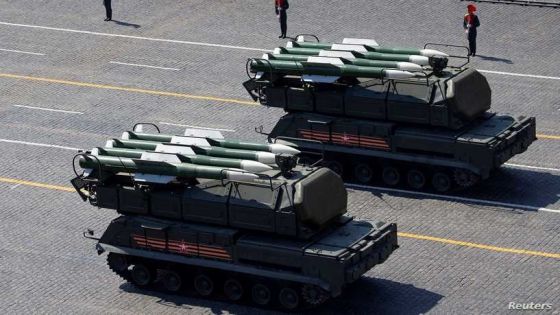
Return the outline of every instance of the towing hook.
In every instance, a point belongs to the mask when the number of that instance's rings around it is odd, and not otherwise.
[[[95,238],[95,234],[94,230],[88,228],[87,230],[83,232],[83,237],[85,238],[94,240],[98,241],[101,239],[96,237]]]

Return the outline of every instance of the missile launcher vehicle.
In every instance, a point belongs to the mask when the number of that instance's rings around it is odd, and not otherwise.
[[[326,168],[296,165],[297,150],[279,145],[248,143],[207,137],[178,136],[145,133],[135,130],[124,133],[122,138],[108,141],[108,146],[79,153],[73,161],[76,176],[71,182],[83,200],[96,207],[115,210],[118,215],[99,238],[90,230],[83,236],[97,240],[97,254],[107,253],[108,267],[121,277],[139,287],[162,287],[171,292],[178,292],[187,287],[204,297],[219,297],[231,301],[251,301],[258,306],[279,307],[288,310],[318,306],[330,298],[339,296],[344,288],[376,265],[384,262],[398,246],[396,224],[355,220],[347,215],[347,193],[340,176]],[[245,151],[245,155],[257,159],[259,153],[272,153],[275,159],[257,172],[230,167],[243,164],[238,151]],[[193,159],[207,157],[192,151],[195,143],[202,148],[220,147],[238,150],[216,163],[209,159],[197,161],[205,164],[193,164]],[[126,148],[118,148],[119,140],[131,141]],[[78,173],[76,163],[84,172]]]
[[[348,38],[340,44],[312,42],[298,36],[297,41],[289,42],[286,48],[280,47],[258,59],[248,59],[247,72],[250,79],[243,84],[253,99],[266,106],[282,108],[287,112],[267,135],[270,143],[282,143],[301,150],[300,159],[302,163],[313,164],[319,160],[342,176],[347,181],[368,184],[379,181],[388,186],[402,185],[417,190],[429,188],[442,193],[453,189],[468,188],[489,177],[491,173],[512,157],[525,151],[536,138],[535,118],[491,113],[491,89],[485,77],[477,70],[465,67],[469,57],[450,55],[434,49],[410,49],[381,47],[373,40]],[[467,61],[460,65],[447,65],[451,59]],[[459,46],[443,45],[455,49]]]

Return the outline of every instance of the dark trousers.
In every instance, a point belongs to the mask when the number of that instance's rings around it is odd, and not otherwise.
[[[477,33],[475,32],[470,33],[468,35],[469,49],[471,54],[476,54],[476,41]]]
[[[284,36],[286,35],[287,29],[287,14],[286,10],[281,10],[279,11],[280,19],[281,34]]]
[[[112,19],[112,13],[111,0],[105,0],[104,3],[104,4],[106,11],[106,16],[108,19]]]

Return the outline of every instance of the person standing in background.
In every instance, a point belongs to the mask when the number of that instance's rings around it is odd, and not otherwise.
[[[104,4],[106,11],[106,19],[103,21],[111,21],[112,19],[112,11],[111,0],[104,0]]]
[[[287,14],[286,10],[290,7],[289,6],[288,0],[275,0],[275,11],[278,18],[279,18],[281,30],[281,34],[278,38],[286,38],[287,28]]]
[[[475,4],[470,4],[466,7],[468,12],[464,17],[463,26],[467,35],[468,40],[469,44],[469,56],[476,56],[476,45],[477,29],[480,25],[479,19],[475,12],[477,11]]]

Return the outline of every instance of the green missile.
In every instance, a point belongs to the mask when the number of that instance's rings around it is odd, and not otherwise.
[[[401,48],[395,47],[388,47],[367,45],[345,44],[320,43],[312,42],[301,42],[291,41],[287,43],[286,48],[305,48],[318,49],[341,50],[358,50],[356,49],[372,52],[395,54],[416,55],[424,56],[428,57],[437,56],[448,57],[449,55],[440,51],[432,49]]]
[[[217,146],[225,148],[246,150],[270,152],[274,154],[285,154],[294,155],[300,153],[300,151],[287,145],[275,143],[270,144],[266,143],[256,143],[246,142],[234,140],[212,139],[207,138],[206,140],[209,141],[212,146]]]
[[[424,70],[421,66],[417,64],[409,62],[374,60],[358,58],[351,52],[343,51],[335,51],[321,50],[319,53],[319,57],[327,57],[338,58],[345,64],[349,64],[358,66],[362,66],[382,68],[391,68],[406,71],[411,71],[415,72]],[[314,56],[301,55],[279,54],[276,55],[268,53],[263,55],[263,59],[270,60],[299,61],[313,61]]]
[[[258,161],[234,159],[229,158],[211,157],[203,155],[196,155],[193,150],[187,147],[171,146],[161,144],[156,147],[155,152],[159,153],[176,154],[180,159],[183,162],[199,165],[203,165],[242,169],[251,172],[258,173],[270,170],[273,168]],[[136,149],[116,148],[94,148],[92,151],[92,155],[101,156],[115,156],[140,159],[144,152],[151,152]],[[178,150],[174,150],[174,148],[178,148]]]
[[[289,154],[294,155],[300,153],[300,151],[286,145],[280,144],[274,144],[245,142],[232,140],[193,137],[177,136],[161,134],[153,134],[128,131],[124,133],[121,138],[124,139],[131,139],[174,143],[179,144],[191,144],[201,146],[215,146],[234,149],[270,152],[276,154]]]
[[[351,52],[357,58],[376,60],[394,61],[403,62],[409,62],[421,65],[429,65],[429,58],[424,56],[416,55],[394,54],[381,53],[377,52],[372,52],[362,49],[357,49],[363,46],[353,45],[347,45],[343,46],[341,45],[338,50],[333,51],[344,51]],[[279,47],[274,49],[273,55],[277,55],[282,54],[301,55],[316,56],[320,54],[322,50],[318,49],[302,48],[285,48]],[[358,50],[351,50],[356,49]]]
[[[336,63],[331,60],[327,61],[321,61],[317,60],[312,62],[308,62],[273,60],[254,59],[250,62],[251,72],[270,72],[281,73],[287,75],[310,75],[330,77],[340,77],[344,76],[349,77],[376,78],[397,79],[410,78],[415,76],[413,73],[399,70],[390,70],[382,68],[368,67],[351,65],[347,65],[341,62]]]
[[[79,160],[80,167],[87,169],[98,169],[101,165],[101,169],[105,171],[129,173],[135,173],[135,178],[141,178],[147,181],[152,181],[149,176],[144,176],[147,174],[151,175],[214,179],[224,179],[246,181],[257,179],[257,175],[236,170],[230,170],[218,167],[196,165],[188,163],[175,163],[163,161],[157,161],[158,157],[144,153],[143,159],[135,159],[122,157],[106,156],[81,156]],[[158,179],[153,181],[159,182]]]
[[[105,148],[118,148],[139,149],[151,151],[155,151],[158,145],[163,144],[170,146],[183,146],[190,147],[195,153],[209,156],[229,158],[258,161],[262,163],[276,165],[276,155],[270,152],[252,151],[247,150],[231,149],[219,147],[205,146],[201,146],[194,144],[186,144],[164,143],[154,141],[115,139],[107,141]]]

